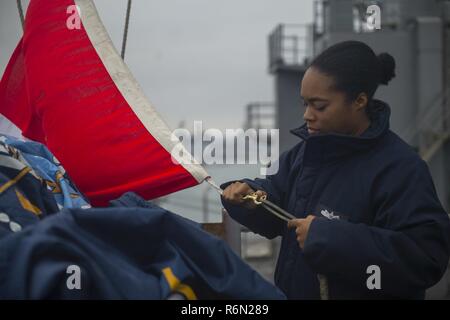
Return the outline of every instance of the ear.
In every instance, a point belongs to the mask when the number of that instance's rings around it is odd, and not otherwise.
[[[363,92],[358,95],[358,97],[354,100],[353,105],[354,109],[355,107],[355,111],[362,111],[367,107],[368,101],[368,97],[366,93]]]

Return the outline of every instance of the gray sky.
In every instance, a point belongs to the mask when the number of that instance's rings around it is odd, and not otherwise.
[[[186,120],[186,126],[191,129],[194,120],[204,120],[204,126],[222,129],[242,127],[245,111],[244,106],[250,101],[273,101],[273,81],[267,70],[268,59],[267,44],[267,36],[278,23],[310,23],[312,19],[312,0],[146,0],[133,0],[133,4],[126,56],[126,62],[144,90],[147,96],[171,128],[176,128],[182,120]],[[15,0],[0,0],[0,71],[2,75],[10,56],[20,37],[21,30]],[[120,48],[127,0],[95,0],[99,13],[117,48]],[[30,2],[23,0],[25,6]]]

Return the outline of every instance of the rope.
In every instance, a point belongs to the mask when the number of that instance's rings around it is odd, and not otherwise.
[[[268,211],[280,219],[286,221],[284,222],[288,222],[291,220],[285,216],[274,210],[268,206],[266,206],[263,204],[261,205]]]
[[[19,14],[22,27],[22,31],[24,28],[24,14],[21,0],[17,0],[17,6]]]
[[[270,210],[275,210],[285,217],[287,219],[284,221],[288,221],[292,219],[296,219],[296,217],[279,207],[275,205],[275,204],[265,199],[262,200],[262,203],[263,207],[267,210],[272,211]]]
[[[322,274],[318,274],[317,276],[319,281],[320,295],[321,300],[329,300],[329,291],[328,282],[327,278],[323,275]]]
[[[125,25],[124,29],[122,45],[121,56],[124,61],[125,55],[125,54],[127,39],[129,24],[131,9],[132,0],[128,0],[126,16]]]
[[[204,180],[209,184],[213,187],[213,188],[217,190],[220,195],[224,194],[223,193],[223,191],[214,181],[211,177],[208,177]]]

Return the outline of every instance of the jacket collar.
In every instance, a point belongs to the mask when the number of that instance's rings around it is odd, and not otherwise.
[[[305,141],[304,161],[310,165],[317,163],[332,161],[344,156],[354,153],[361,153],[370,149],[382,136],[388,132],[389,128],[390,108],[385,102],[373,99],[371,103],[373,112],[370,116],[371,123],[369,127],[364,133],[359,136],[353,136],[333,133],[309,135],[305,124],[298,128],[290,131],[295,135],[299,137]]]

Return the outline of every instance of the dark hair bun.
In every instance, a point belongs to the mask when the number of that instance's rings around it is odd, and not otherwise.
[[[389,81],[395,77],[395,60],[392,55],[391,55],[387,53],[382,53],[378,55],[378,59],[380,63],[381,69],[381,74],[380,83],[386,85],[390,82]]]

